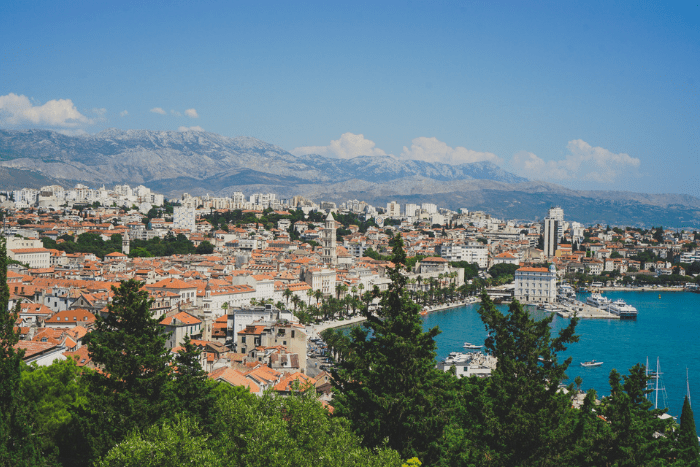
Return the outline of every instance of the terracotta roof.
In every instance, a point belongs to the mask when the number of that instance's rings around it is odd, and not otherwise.
[[[256,393],[260,392],[260,387],[252,381],[245,377],[243,373],[228,367],[224,367],[211,372],[208,376],[210,379],[224,381],[233,386],[243,386],[248,388],[251,392]]]
[[[176,320],[186,325],[196,324],[201,323],[201,320],[185,312],[180,312],[172,316],[167,317],[160,321],[160,324],[169,325],[173,324],[173,320]]]

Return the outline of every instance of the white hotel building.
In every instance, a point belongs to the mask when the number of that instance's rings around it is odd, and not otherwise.
[[[554,303],[556,300],[556,270],[553,264],[549,269],[543,268],[524,267],[515,271],[515,299],[524,303]]]

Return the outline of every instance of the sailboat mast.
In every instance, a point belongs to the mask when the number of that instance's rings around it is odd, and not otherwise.
[[[658,392],[659,374],[660,376],[659,367],[659,358],[657,355],[657,362],[656,381],[656,388],[655,393],[656,391],[655,398],[655,409],[658,409]]]
[[[692,407],[691,398],[689,388],[689,387],[688,368],[686,366],[686,375],[687,393],[688,401],[690,406]]]
[[[646,358],[645,375],[647,378],[647,384],[645,389],[649,389],[648,379],[649,373],[648,369],[649,365],[648,355]],[[649,395],[648,393],[644,396],[648,399],[649,399]]]

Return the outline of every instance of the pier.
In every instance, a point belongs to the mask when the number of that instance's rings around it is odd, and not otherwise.
[[[563,318],[572,318],[575,312],[579,318],[598,319],[620,319],[619,316],[602,309],[594,307],[586,303],[576,300],[570,300],[568,301],[561,301],[556,304],[557,309],[556,313]]]

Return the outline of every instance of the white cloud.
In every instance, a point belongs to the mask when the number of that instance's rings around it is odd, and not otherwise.
[[[420,137],[412,140],[410,149],[404,146],[400,158],[412,160],[421,160],[431,162],[437,162],[451,164],[471,163],[481,161],[489,161],[498,164],[501,162],[500,158],[493,153],[476,151],[462,147],[457,147],[453,148],[434,137]]]
[[[99,116],[103,116],[105,115],[107,111],[106,108],[93,108],[92,111],[95,114]]]
[[[515,154],[511,162],[512,166],[526,177],[542,180],[570,180],[574,179],[602,183],[612,183],[621,175],[627,175],[640,166],[640,160],[625,153],[614,153],[601,147],[594,147],[579,139],[570,141],[567,145],[568,153],[564,159],[546,161],[532,153],[523,151]]]
[[[342,135],[338,140],[332,140],[328,146],[315,146],[299,147],[292,150],[291,153],[298,156],[300,155],[315,154],[335,158],[352,158],[358,156],[381,156],[386,155],[385,151],[375,147],[377,145],[372,141],[364,138],[362,134],[359,135],[348,132]]]
[[[183,115],[179,112],[174,110],[170,110],[171,114],[178,117],[182,116]]]
[[[197,118],[199,117],[197,111],[193,108],[191,108],[184,111],[185,115],[191,118]]]
[[[10,126],[30,125],[72,128],[92,124],[92,120],[81,114],[70,99],[51,100],[42,105],[34,105],[27,96],[12,93],[0,97],[0,124]]]
[[[166,113],[166,111],[159,107],[155,107],[155,108],[150,109],[150,112],[155,113],[162,115],[165,115]]]
[[[177,128],[179,132],[193,131],[205,131],[202,127],[198,126],[187,127],[185,126],[181,126]]]
[[[124,110],[120,112],[120,116],[123,117],[127,116],[128,115],[128,111],[126,110]]]

